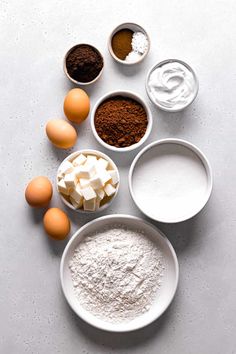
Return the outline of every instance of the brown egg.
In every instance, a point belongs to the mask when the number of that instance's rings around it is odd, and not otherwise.
[[[73,126],[66,121],[62,119],[53,119],[48,122],[46,126],[46,133],[50,141],[57,147],[63,149],[71,148],[75,145],[77,138],[77,133]]]
[[[52,185],[48,178],[43,176],[39,176],[30,181],[26,188],[25,193],[25,198],[29,205],[33,207],[44,207],[48,205],[52,197],[53,191]]]
[[[87,94],[84,90],[77,88],[73,88],[75,89],[70,90],[66,96],[64,102],[64,112],[67,118],[71,121],[79,124],[80,123],[86,119],[89,113],[90,107],[90,102],[89,98]]]
[[[57,208],[50,208],[45,214],[43,220],[44,228],[47,234],[54,239],[58,240],[62,240],[66,238],[70,231],[70,221],[68,217],[61,209]]]

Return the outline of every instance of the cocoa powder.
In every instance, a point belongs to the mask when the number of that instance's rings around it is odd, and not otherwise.
[[[140,141],[140,140],[144,135],[146,131],[148,122],[146,112],[143,106],[135,100],[127,97],[120,96],[116,96],[107,99],[97,108],[94,119],[96,131],[101,139],[108,144],[117,147],[126,147],[134,144]]]

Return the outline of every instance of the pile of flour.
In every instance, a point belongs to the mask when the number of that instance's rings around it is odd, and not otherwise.
[[[74,291],[81,305],[88,311],[99,318],[111,322],[115,322],[128,321],[149,310],[154,299],[161,284],[164,268],[162,257],[155,243],[153,242],[140,231],[131,230],[126,228],[122,225],[115,225],[112,227],[106,228],[101,232],[87,235],[75,251],[73,256],[69,263],[73,283]]]

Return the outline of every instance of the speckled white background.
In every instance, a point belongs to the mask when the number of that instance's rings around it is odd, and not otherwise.
[[[236,318],[235,314],[236,296],[235,270],[236,266],[236,187],[236,117],[235,85],[236,81],[236,2],[232,0],[171,0],[161,1],[137,0],[133,1],[79,0],[2,1],[0,5],[1,74],[0,78],[1,142],[1,192],[0,215],[1,238],[0,255],[0,311],[1,317],[0,352],[4,354],[41,353],[77,353],[106,354],[111,353],[160,354],[229,354],[236,353]],[[178,114],[169,114],[158,111],[151,105],[154,121],[153,131],[149,141],[166,137],[176,137],[185,138],[196,144],[205,152],[212,164],[214,175],[214,190],[208,206],[194,219],[178,225],[158,225],[166,234],[176,249],[180,264],[180,282],[176,297],[171,306],[162,318],[148,327],[135,333],[117,335],[102,332],[87,325],[73,314],[62,296],[59,279],[59,261],[66,242],[59,243],[48,240],[43,231],[41,222],[43,211],[33,211],[25,204],[23,192],[27,181],[35,175],[47,175],[53,180],[59,163],[68,153],[53,148],[48,142],[44,133],[44,125],[51,117],[63,117],[62,105],[64,96],[71,86],[62,72],[62,58],[69,47],[80,42],[88,42],[97,46],[105,56],[105,71],[98,83],[88,89],[93,105],[99,97],[110,90],[122,88],[134,90],[140,94],[148,101],[145,93],[144,82],[147,71],[155,62],[174,57],[187,61],[196,70],[200,83],[198,99],[188,110]],[[110,31],[118,24],[127,20],[139,23],[145,27],[151,36],[152,43],[151,52],[142,64],[132,69],[126,69],[115,64],[108,54],[106,43]],[[141,215],[132,202],[128,192],[127,179],[128,168],[136,153],[123,155],[109,154],[120,167],[122,180],[119,196],[106,213],[120,212]],[[79,139],[75,148],[100,148],[91,135],[89,120],[79,128]],[[70,213],[73,231],[90,219]],[[52,202],[52,206],[62,206],[55,193]]]

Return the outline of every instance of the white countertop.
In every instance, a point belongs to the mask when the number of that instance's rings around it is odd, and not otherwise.
[[[0,303],[1,323],[0,352],[9,354],[34,353],[106,354],[111,353],[160,354],[229,354],[236,353],[235,337],[236,325],[235,306],[236,232],[236,122],[235,75],[236,51],[236,2],[232,0],[224,1],[202,0],[132,1],[82,0],[64,1],[54,0],[24,1],[2,1],[0,14],[1,30],[1,77],[0,81],[1,113],[1,194]],[[52,117],[63,117],[63,98],[71,87],[62,70],[62,62],[65,52],[74,44],[80,42],[95,44],[105,56],[105,70],[100,80],[88,89],[92,106],[102,94],[114,89],[130,89],[142,95],[148,101],[144,87],[145,77],[149,68],[157,62],[169,58],[183,59],[194,68],[199,78],[200,88],[198,97],[194,104],[183,112],[170,114],[159,111],[150,103],[154,121],[153,131],[147,143],[162,138],[171,137],[184,138],[197,145],[208,157],[213,168],[214,184],[212,196],[205,209],[196,217],[186,222],[174,225],[156,224],[167,236],[175,248],[180,264],[180,279],[178,291],[172,304],[162,318],[143,330],[127,334],[111,334],[94,329],[72,314],[61,292],[59,277],[60,258],[66,243],[50,241],[44,233],[41,222],[43,211],[34,211],[24,202],[24,187],[31,178],[38,175],[46,175],[54,181],[56,170],[60,161],[69,153],[52,147],[45,136],[44,125]],[[143,63],[133,69],[117,65],[108,54],[107,39],[111,30],[118,24],[127,21],[137,22],[145,27],[151,38],[151,51]],[[134,205],[128,191],[127,177],[129,166],[137,152],[124,155],[109,153],[119,167],[121,174],[121,186],[118,197],[105,214],[125,213],[144,217]],[[88,119],[79,129],[79,139],[74,150],[82,148],[97,148],[107,152],[97,144],[92,135]],[[82,216],[67,210],[72,221],[72,232],[94,216]],[[51,205],[64,207],[55,192]]]

